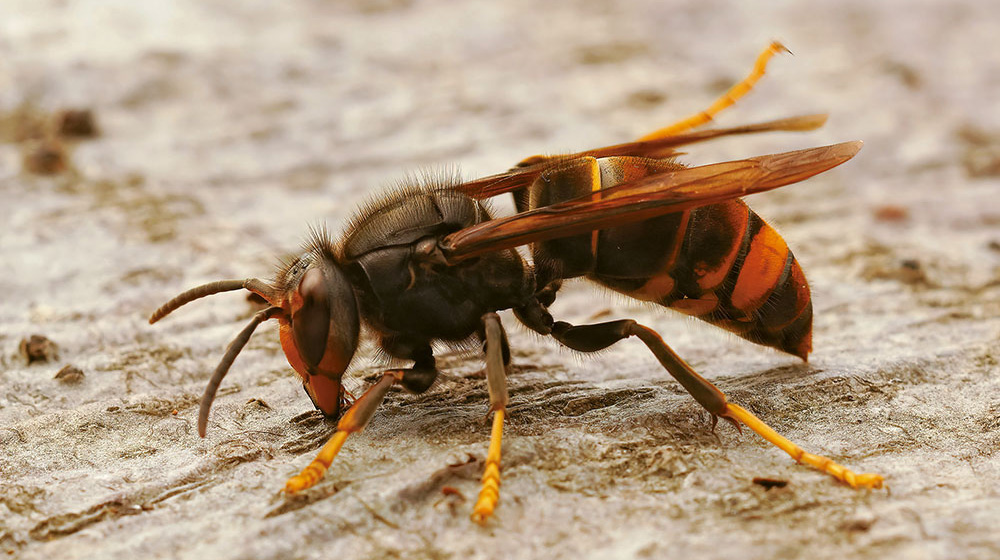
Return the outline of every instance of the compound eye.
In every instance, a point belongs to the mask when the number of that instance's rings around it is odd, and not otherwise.
[[[317,367],[325,354],[331,320],[329,294],[324,274],[321,268],[309,268],[302,277],[297,289],[301,305],[293,309],[291,321],[293,334],[296,346],[305,364],[310,368]]]
[[[296,285],[300,280],[304,272],[307,271],[312,263],[312,259],[310,253],[304,253],[297,257],[288,264],[284,270],[282,277],[283,285],[288,286]]]

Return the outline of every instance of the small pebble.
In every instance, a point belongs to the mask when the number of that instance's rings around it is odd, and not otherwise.
[[[70,364],[68,364],[59,370],[55,376],[54,379],[66,384],[75,384],[83,381],[85,376],[82,370],[75,366]]]
[[[29,365],[36,362],[49,362],[58,359],[58,346],[55,342],[42,335],[34,334],[29,337],[21,340],[19,347],[19,352]]]

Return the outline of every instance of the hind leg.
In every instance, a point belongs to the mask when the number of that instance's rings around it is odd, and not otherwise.
[[[638,140],[643,141],[654,140],[679,134],[707,123],[711,121],[715,115],[734,104],[740,98],[747,94],[764,74],[769,60],[775,55],[781,53],[789,53],[788,49],[778,42],[772,42],[767,48],[758,55],[751,73],[744,79],[733,86],[721,96],[708,108],[673,124],[643,136]]]
[[[621,320],[597,324],[576,326],[563,322],[553,322],[550,335],[567,347],[584,352],[594,352],[608,347],[623,339],[634,336],[640,339],[669,373],[713,416],[713,421],[721,417],[738,426],[745,425],[766,440],[786,452],[797,462],[806,464],[854,488],[881,488],[884,483],[883,476],[871,473],[857,474],[828,458],[807,452],[777,432],[741,406],[729,402],[724,394],[715,386],[696,372],[668,346],[655,331],[632,320]]]

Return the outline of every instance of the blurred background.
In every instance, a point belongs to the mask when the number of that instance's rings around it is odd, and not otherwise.
[[[1000,8],[985,2],[722,2],[504,2],[381,0],[260,2],[4,0],[0,6],[0,499],[0,549],[23,558],[156,557],[657,558],[666,556],[991,558],[1000,555],[998,495],[1000,283],[1000,50],[991,47],[1000,30]],[[505,314],[516,356],[501,505],[490,529],[467,522],[489,433],[479,358],[445,354],[446,378],[422,397],[393,395],[369,430],[351,441],[326,481],[303,502],[286,502],[274,492],[306,463],[332,426],[304,413],[311,408],[282,356],[273,327],[262,328],[233,368],[214,410],[208,439],[200,440],[191,427],[205,378],[254,308],[237,294],[204,300],[152,328],[145,320],[157,305],[190,286],[219,278],[269,277],[277,257],[295,251],[313,224],[338,229],[360,203],[421,170],[457,170],[468,179],[504,170],[524,157],[626,142],[702,109],[749,71],[757,54],[772,40],[781,40],[795,55],[775,57],[755,91],[718,117],[720,127],[825,111],[831,119],[819,132],[742,137],[691,147],[683,161],[699,164],[861,138],[866,146],[854,161],[808,182],[749,199],[756,210],[782,232],[809,276],[816,308],[815,353],[805,365],[702,324],[574,284],[561,293],[555,312],[569,322],[631,316],[657,328],[694,367],[803,447],[888,478],[893,494],[854,492],[800,466],[749,434],[709,427],[708,418],[637,345],[623,344],[586,361],[524,332]],[[367,350],[356,361],[350,388],[377,370]],[[751,480],[764,475],[790,482],[769,491]]]

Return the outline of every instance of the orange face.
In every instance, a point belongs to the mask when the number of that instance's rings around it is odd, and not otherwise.
[[[335,264],[324,259],[318,259],[308,263],[304,270],[295,278],[295,282],[280,301],[283,312],[279,320],[280,341],[289,363],[302,379],[306,389],[316,406],[329,416],[339,415],[342,389],[339,380],[351,361],[358,342],[358,321],[356,304],[352,288]]]
[[[305,363],[302,359],[295,344],[290,322],[284,317],[279,317],[279,337],[282,348],[291,367],[297,372],[302,379],[304,383],[308,382],[310,376],[306,367]]]
[[[308,393],[316,406],[325,414],[329,416],[338,416],[341,399],[341,387],[339,376],[333,378],[323,375],[310,375],[295,343],[290,322],[281,317],[279,329],[279,335],[282,348],[290,365],[300,376]]]

